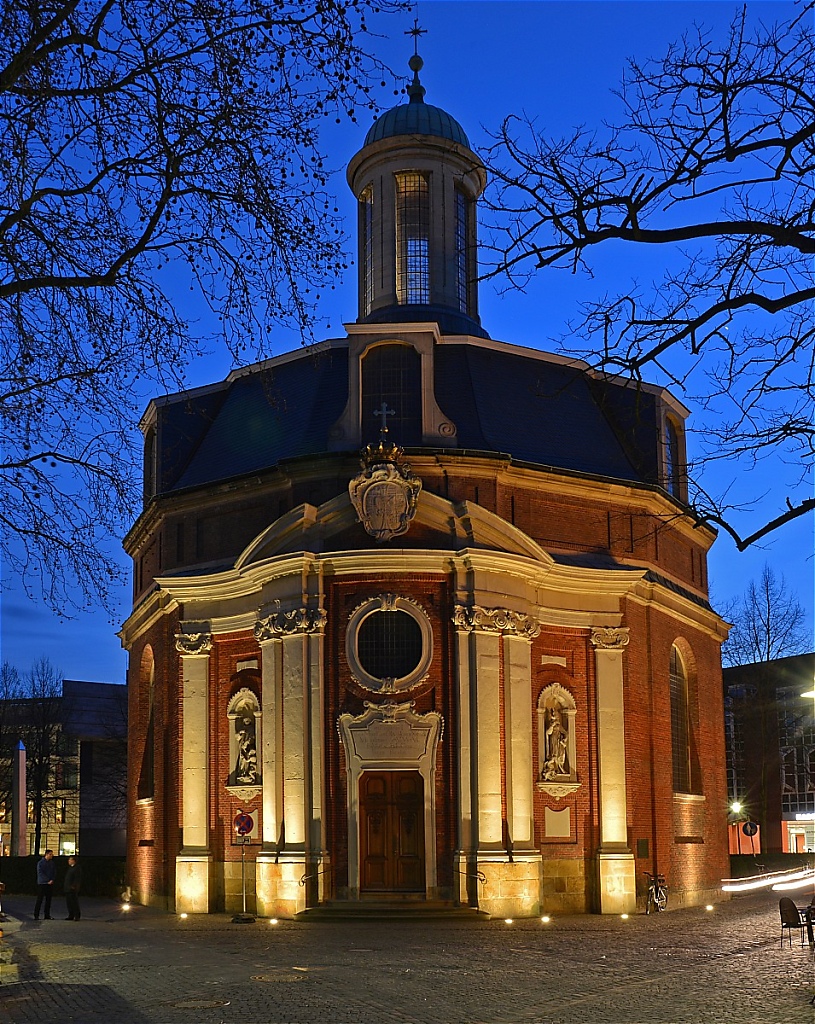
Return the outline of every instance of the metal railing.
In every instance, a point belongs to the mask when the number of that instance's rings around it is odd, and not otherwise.
[[[453,867],[454,872],[467,877],[472,877],[482,884],[486,884],[487,878],[483,872],[477,869],[469,869],[464,870]]]

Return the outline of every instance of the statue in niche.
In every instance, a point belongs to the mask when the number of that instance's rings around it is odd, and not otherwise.
[[[228,786],[237,786],[260,785],[261,778],[258,768],[255,704],[250,698],[246,697],[235,706],[233,726],[235,735],[235,761],[233,770],[227,781]]]
[[[550,706],[546,712],[546,722],[544,752],[545,756],[542,773],[542,778],[546,780],[570,775],[570,767],[568,761],[568,732],[564,722],[561,709],[556,706]]]

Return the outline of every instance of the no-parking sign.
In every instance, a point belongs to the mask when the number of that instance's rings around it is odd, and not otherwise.
[[[239,810],[236,814],[233,820],[233,826],[235,831],[238,836],[247,836],[251,834],[254,829],[255,825],[253,816],[245,811]]]

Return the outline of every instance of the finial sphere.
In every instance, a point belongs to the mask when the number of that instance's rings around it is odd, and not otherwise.
[[[412,71],[416,72],[420,71],[423,67],[424,62],[422,58],[417,54],[415,54],[410,57],[409,62],[409,66]]]

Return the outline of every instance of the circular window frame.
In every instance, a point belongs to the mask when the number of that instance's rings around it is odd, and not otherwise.
[[[354,681],[367,690],[380,693],[402,692],[411,689],[421,683],[427,678],[432,657],[433,643],[432,626],[423,609],[411,599],[391,594],[383,594],[359,604],[350,615],[346,631],[346,658]],[[394,678],[377,678],[368,673],[360,661],[358,651],[358,638],[361,625],[372,614],[399,611],[410,615],[419,626],[421,632],[422,650],[417,666],[405,676]]]

